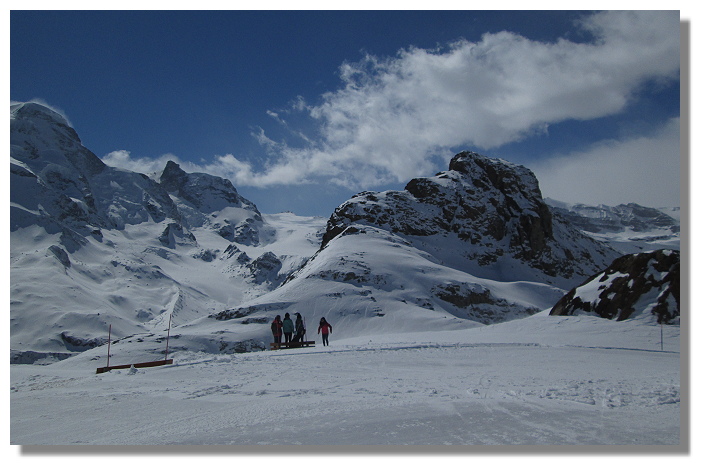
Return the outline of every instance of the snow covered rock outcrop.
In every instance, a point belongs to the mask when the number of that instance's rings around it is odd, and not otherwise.
[[[603,268],[617,256],[617,252],[574,229],[569,223],[554,220],[551,211],[543,200],[537,180],[531,171],[519,165],[469,152],[461,152],[451,159],[449,170],[432,177],[412,179],[403,191],[362,192],[336,209],[329,221],[323,241],[324,246],[351,226],[376,226],[414,241],[418,245],[435,245],[429,251],[442,262],[468,272],[499,281],[528,280],[550,283],[565,288]]]
[[[572,315],[589,314],[620,321],[642,315],[653,315],[655,322],[667,324],[678,324],[680,319],[680,252],[675,250],[655,250],[657,251],[626,255],[617,259],[605,270],[593,276],[584,283],[568,292],[551,310],[550,315]]]

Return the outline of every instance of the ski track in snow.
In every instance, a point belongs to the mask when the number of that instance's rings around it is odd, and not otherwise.
[[[11,444],[216,444],[239,445],[265,444],[340,445],[577,444],[678,444],[680,421],[679,353],[657,351],[522,344],[474,344],[396,345],[379,343],[368,346],[338,345],[301,350],[283,350],[231,355],[176,353],[174,365],[151,369],[115,370],[105,374],[95,374],[94,361],[85,368],[59,363],[52,366],[11,365],[11,395],[12,413]]]

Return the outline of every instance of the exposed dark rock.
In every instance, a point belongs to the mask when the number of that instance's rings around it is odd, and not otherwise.
[[[679,323],[680,315],[680,252],[676,250],[658,250],[651,252],[627,255],[617,259],[604,271],[593,276],[584,283],[568,292],[551,310],[550,315],[569,315],[592,314],[605,318],[621,321],[640,314],[653,314],[658,322],[668,324]]]
[[[177,223],[172,222],[168,224],[162,233],[159,237],[159,240],[162,245],[169,248],[173,248],[178,244],[184,244],[195,245],[196,241],[195,236],[191,233],[185,230],[184,227]]]
[[[492,304],[493,300],[489,289],[479,285],[473,285],[448,283],[443,285],[435,286],[432,291],[437,297],[458,307],[463,308],[476,304]]]
[[[267,312],[275,310],[283,310],[289,307],[292,303],[284,302],[279,302],[277,303],[259,304],[240,308],[224,310],[214,314],[209,315],[209,318],[213,318],[222,321],[243,318],[258,312]]]
[[[246,253],[242,251],[234,244],[230,244],[225,250],[223,254],[223,259],[230,259],[235,257],[236,261],[241,264],[245,264],[250,263],[251,259]]]
[[[71,262],[69,256],[64,249],[57,245],[53,245],[49,247],[49,251],[54,255],[65,268],[71,268]]]
[[[66,346],[67,350],[80,352],[81,351],[85,351],[107,343],[107,338],[83,338],[72,335],[65,331],[60,334],[60,337]]]
[[[207,249],[203,249],[198,252],[193,254],[193,258],[200,259],[206,262],[211,262],[217,259],[219,250]]]
[[[265,317],[255,317],[251,318],[247,318],[245,319],[240,323],[245,324],[253,324],[251,323],[258,324],[265,324],[270,322],[270,319]]]
[[[444,284],[435,286],[431,289],[431,293],[439,299],[447,302],[465,312],[467,318],[486,324],[490,324],[530,315],[536,313],[538,309],[521,306],[510,302],[505,299],[496,297],[487,287],[476,284],[448,282]]]
[[[232,239],[228,240],[241,244],[251,246],[258,246],[260,241],[259,234],[259,228],[256,221],[248,218],[233,230]]]
[[[160,184],[169,192],[173,192],[180,193],[188,180],[187,173],[176,163],[170,160],[167,163],[160,177]]]
[[[11,350],[10,360],[10,364],[46,364],[66,359],[78,354],[71,352],[45,352],[31,351],[27,350],[25,351]]]
[[[194,208],[206,213],[220,210],[226,207],[243,207],[255,213],[257,218],[261,216],[255,205],[239,195],[236,189],[229,180],[219,177],[203,173],[186,173],[176,162],[168,161],[159,179],[161,186],[168,192],[190,203]]]
[[[282,267],[281,261],[273,252],[266,252],[250,263],[249,268],[256,283],[261,284],[267,282],[273,284],[279,284],[283,279],[280,278],[279,273]]]

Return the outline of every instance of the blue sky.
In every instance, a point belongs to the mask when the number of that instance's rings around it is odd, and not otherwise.
[[[241,193],[266,213],[290,210],[301,215],[329,216],[335,207],[360,190],[401,189],[409,179],[445,170],[454,153],[467,149],[525,165],[536,173],[544,196],[569,202],[617,204],[631,202],[660,207],[679,205],[680,48],[679,12],[481,11],[179,11],[12,11],[10,15],[10,100],[40,100],[65,114],[85,145],[109,164],[147,173],[159,171],[170,158],[189,171],[202,171],[230,178]]]

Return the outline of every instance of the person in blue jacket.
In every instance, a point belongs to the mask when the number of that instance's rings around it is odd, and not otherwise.
[[[282,323],[282,329],[284,336],[286,344],[287,343],[291,342],[293,333],[295,329],[294,324],[290,317],[290,313],[286,313],[284,319]]]

